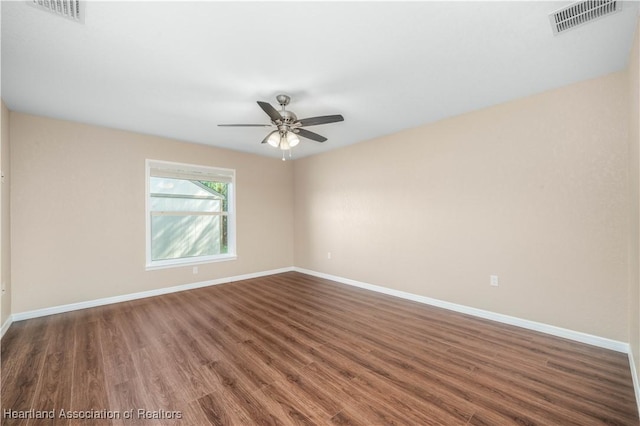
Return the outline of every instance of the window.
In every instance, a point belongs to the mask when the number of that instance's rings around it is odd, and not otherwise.
[[[146,194],[147,238],[146,263],[147,269],[152,269],[198,263],[236,259],[235,244],[234,186],[235,174],[234,170],[152,160],[146,160]]]

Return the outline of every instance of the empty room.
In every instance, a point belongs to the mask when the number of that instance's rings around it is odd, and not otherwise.
[[[21,0],[1,1],[0,240],[0,424],[19,425],[639,425],[640,386],[640,3],[633,1],[278,2]]]

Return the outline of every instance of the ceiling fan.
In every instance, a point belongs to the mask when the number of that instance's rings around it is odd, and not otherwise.
[[[289,157],[291,157],[291,149],[300,142],[299,136],[319,142],[325,142],[327,138],[303,128],[304,127],[344,121],[343,115],[334,115],[320,116],[300,119],[292,112],[285,109],[290,101],[289,95],[279,94],[276,99],[281,107],[281,111],[276,110],[270,103],[258,101],[257,103],[262,109],[271,119],[271,124],[220,124],[217,126],[232,127],[272,127],[274,126],[278,129],[272,131],[263,139],[261,143],[266,143],[283,151],[283,161],[284,159],[284,151],[289,151]]]

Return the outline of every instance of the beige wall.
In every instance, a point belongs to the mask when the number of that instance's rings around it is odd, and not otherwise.
[[[640,24],[636,28],[635,41],[631,51],[628,70],[629,100],[629,163],[630,215],[629,274],[629,341],[637,372],[640,372],[640,116]]]
[[[10,224],[10,159],[9,144],[10,140],[9,125],[9,112],[4,103],[0,100],[1,106],[0,131],[1,135],[0,152],[0,169],[4,178],[0,184],[0,284],[5,287],[5,292],[2,296],[0,307],[0,325],[4,323],[8,319],[12,312],[11,299],[12,295],[11,288],[11,267]]]
[[[628,250],[627,73],[621,72],[312,157],[294,161],[295,245],[295,266],[308,269],[627,342]],[[499,274],[500,287],[489,287],[489,274]]]
[[[293,265],[292,165],[280,160],[149,136],[10,112],[12,176],[11,206],[13,306],[13,314],[47,307],[286,267]],[[193,275],[191,266],[145,272],[145,162],[146,158],[236,169],[237,197],[237,260],[199,265],[199,274]]]

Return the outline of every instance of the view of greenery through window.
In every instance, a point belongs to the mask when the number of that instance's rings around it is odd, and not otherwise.
[[[218,182],[204,181],[199,181],[199,183],[215,191],[224,197],[222,201],[223,205],[222,207],[222,211],[228,212],[228,190],[229,184],[225,183]],[[228,222],[227,224],[228,217],[223,215],[222,220],[221,253],[228,253]]]

